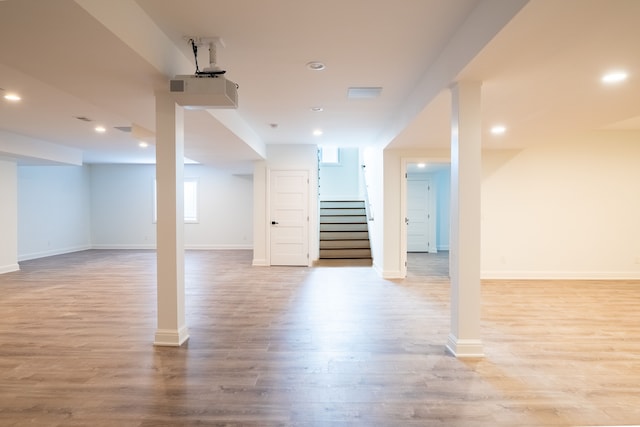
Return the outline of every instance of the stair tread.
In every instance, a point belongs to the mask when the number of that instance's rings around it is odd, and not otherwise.
[[[326,200],[320,202],[320,259],[371,259],[371,253],[365,204],[363,200]]]

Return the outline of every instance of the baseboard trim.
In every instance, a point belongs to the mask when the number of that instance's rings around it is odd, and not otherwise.
[[[640,280],[640,271],[544,271],[495,271],[487,270],[481,272],[481,279],[486,280]]]
[[[189,338],[188,330],[186,325],[178,330],[158,329],[155,334],[154,343],[155,346],[163,346],[178,347],[185,343]]]
[[[452,334],[449,334],[446,346],[447,351],[457,358],[480,358],[484,356],[482,341],[479,339],[459,339]]]
[[[0,266],[0,274],[11,273],[9,272],[19,271],[20,269],[19,264],[17,263],[13,264],[9,264],[4,266]]]
[[[103,250],[156,250],[156,244],[94,244],[90,249]]]
[[[216,244],[217,245],[185,245],[185,249],[190,250],[253,250],[253,244],[224,244],[220,245]]]
[[[266,259],[253,259],[252,264],[252,266],[269,266]]]
[[[253,244],[215,244],[213,245],[185,244],[185,250],[253,250]],[[103,249],[107,250],[112,249],[149,250],[147,249],[156,250],[156,244],[95,244],[90,248],[95,249]]]
[[[384,279],[402,279],[405,277],[402,273],[402,272],[398,270],[399,271],[382,271],[381,277]]]
[[[18,255],[18,261],[27,261],[42,258],[59,255],[76,252],[88,250],[92,249],[92,245],[80,245],[82,246],[77,246],[50,250],[25,254]]]

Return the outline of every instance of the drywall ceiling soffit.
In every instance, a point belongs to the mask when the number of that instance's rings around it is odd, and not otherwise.
[[[403,9],[396,2],[382,1],[372,9],[369,0],[340,1],[329,0],[311,5],[292,0],[203,1],[161,2],[146,0],[117,2],[137,10],[123,29],[111,29],[87,11],[89,0],[45,2],[37,0],[8,0],[0,3],[0,86],[16,86],[25,92],[19,109],[0,103],[0,128],[84,151],[85,161],[140,161],[152,151],[141,152],[132,136],[119,131],[97,136],[90,125],[72,118],[83,114],[110,127],[139,125],[155,130],[154,90],[165,87],[168,78],[164,66],[131,40],[151,50],[157,39],[140,37],[127,38],[118,33],[132,27],[156,27],[183,59],[184,68],[192,65],[183,33],[210,34],[212,27],[227,45],[217,54],[230,79],[239,83],[240,107],[237,112],[262,142],[274,143],[358,145],[385,138],[402,147],[441,146],[448,137],[449,105],[440,99],[443,84],[425,85],[424,76],[437,69],[438,59],[457,40],[466,47],[460,34],[474,33],[473,16],[484,17],[500,0],[467,1],[403,0]],[[493,141],[486,134],[483,141],[498,148],[520,147],[563,134],[597,128],[635,129],[640,111],[637,104],[639,65],[634,41],[640,38],[634,18],[640,14],[640,3],[634,0],[553,1],[538,0],[529,2],[468,64],[459,57],[457,78],[483,80],[483,124],[505,120],[510,129],[503,139]],[[238,155],[252,156],[261,150],[252,147],[245,153],[235,153],[237,141],[229,135],[212,137],[214,123],[189,129],[186,145],[203,157],[234,161]],[[596,83],[604,60],[628,66],[633,73],[625,87],[606,91]],[[380,97],[373,100],[346,100],[348,86],[383,87]],[[304,68],[310,60],[322,60],[328,67],[318,74]],[[323,127],[324,135],[318,139],[310,134],[315,127]],[[310,107],[320,104],[325,108],[321,114],[311,113]],[[39,28],[38,34],[25,33],[24,28]],[[318,30],[319,21],[332,31]],[[442,77],[452,70],[440,69],[438,76]],[[46,34],[45,49],[41,34]]]

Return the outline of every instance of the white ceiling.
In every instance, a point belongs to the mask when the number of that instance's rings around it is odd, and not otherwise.
[[[640,132],[640,57],[638,53],[640,0],[531,0],[519,11],[522,0],[325,0],[318,2],[307,0],[192,0],[170,1],[144,0],[6,0],[0,2],[0,88],[20,93],[23,99],[17,104],[0,99],[0,130],[80,150],[85,163],[153,163],[154,148],[140,149],[134,135],[113,128],[132,126],[152,134],[155,128],[154,91],[168,89],[168,80],[176,74],[191,74],[196,70],[186,36],[221,37],[225,46],[218,49],[218,64],[227,71],[227,78],[239,84],[239,109],[233,113],[234,128],[216,112],[186,111],[186,155],[191,159],[239,173],[250,172],[252,161],[261,157],[260,144],[326,144],[347,146],[377,144],[394,148],[447,147],[449,139],[449,85],[457,79],[483,81],[483,124],[488,128],[499,121],[509,128],[500,138],[486,133],[482,146],[491,149],[511,149],[593,130]],[[382,86],[381,97],[367,100],[347,100],[346,93],[350,86]],[[627,69],[630,79],[617,87],[604,87],[599,81],[601,74],[614,67]],[[304,64],[321,60],[327,68],[320,72],[309,71]],[[98,136],[92,128],[100,122],[109,130]],[[311,135],[316,127],[325,131],[321,138]],[[323,113],[311,112],[313,106],[323,106]],[[76,116],[89,117],[93,122],[77,121]]]

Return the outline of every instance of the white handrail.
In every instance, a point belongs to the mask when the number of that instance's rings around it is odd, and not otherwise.
[[[363,193],[365,204],[365,208],[368,221],[374,221],[373,210],[369,200],[368,189],[365,170],[366,165],[362,164],[361,167],[361,175],[363,186]]]

